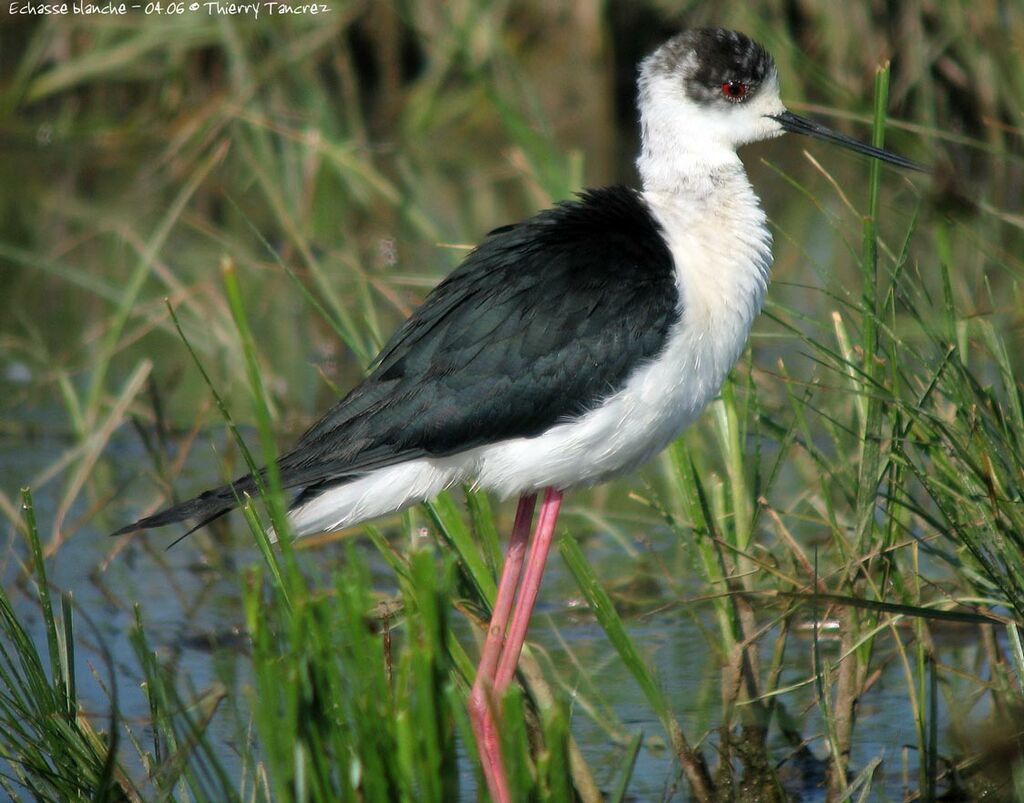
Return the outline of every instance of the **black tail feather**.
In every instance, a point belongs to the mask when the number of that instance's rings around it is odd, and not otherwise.
[[[206,491],[195,497],[138,520],[115,531],[110,535],[118,536],[147,529],[159,527],[178,522],[198,519],[200,522],[187,531],[181,538],[210,523],[238,506],[238,500],[242,494],[255,491],[255,483],[251,475],[240,478],[233,483]]]
[[[232,507],[226,507],[205,517],[180,536],[172,541],[165,549],[169,549],[175,546],[190,535],[200,529],[225,515],[231,511]]]

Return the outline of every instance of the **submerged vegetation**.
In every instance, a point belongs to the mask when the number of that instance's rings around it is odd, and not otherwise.
[[[512,511],[467,488],[388,521],[309,543],[270,545],[265,527],[281,515],[279,487],[167,553],[173,532],[110,541],[105,534],[146,511],[266,460],[354,382],[391,330],[480,235],[592,184],[634,181],[628,159],[635,140],[632,89],[638,57],[685,24],[728,24],[761,39],[778,59],[785,98],[803,112],[841,117],[898,151],[935,166],[932,177],[908,176],[790,138],[743,152],[776,234],[774,281],[747,355],[696,426],[642,473],[572,497],[518,679],[505,704],[504,748],[513,785],[526,800],[1024,799],[1024,361],[1024,268],[1021,13],[1011,2],[849,5],[841,19],[832,3],[724,3],[711,10],[668,3],[335,3],[330,14],[267,20],[223,16],[10,18],[0,30],[0,379],[0,509],[7,524],[0,603],[0,790],[15,800],[455,800],[483,795],[465,706]],[[890,718],[908,723],[891,742]]]

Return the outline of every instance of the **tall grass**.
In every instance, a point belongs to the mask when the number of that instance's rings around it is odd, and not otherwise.
[[[482,233],[591,184],[618,178],[616,111],[610,102],[578,107],[632,82],[633,58],[681,24],[658,4],[571,7],[561,18],[545,10],[469,4],[341,4],[330,17],[263,24],[212,18],[20,21],[1,31],[7,69],[0,87],[0,128],[17,157],[0,162],[3,281],[0,367],[11,377],[0,435],[21,450],[31,407],[46,404],[42,427],[66,436],[62,453],[18,481],[53,503],[37,523],[31,497],[0,488],[12,539],[0,603],[0,781],[12,799],[453,800],[481,793],[465,702],[500,566],[507,510],[473,490],[445,495],[401,519],[366,528],[366,550],[349,545],[335,567],[324,551],[271,545],[267,525],[286,533],[278,479],[244,505],[242,536],[218,531],[187,546],[227,573],[235,550],[256,558],[238,572],[245,669],[236,685],[193,685],[166,656],[144,599],[134,615],[132,669],[144,682],[146,722],[124,715],[126,659],[107,656],[88,612],[50,586],[71,549],[188,488],[178,478],[199,443],[217,442],[225,477],[273,458],[276,448],[357,378],[390,330]],[[1022,21],[992,4],[946,3],[881,19],[807,2],[786,22],[764,3],[692,12],[686,24],[726,20],[762,38],[777,55],[786,97],[799,107],[873,123],[874,140],[936,164],[934,179],[913,179],[826,151],[784,162],[797,145],[764,145],[746,156],[776,230],[776,281],[749,351],[703,419],[641,476],[577,495],[558,545],[584,618],[600,629],[607,656],[634,682],[652,725],[623,724],[598,668],[532,645],[505,706],[504,747],[514,788],[526,800],[626,800],[637,789],[685,790],[693,800],[784,800],[810,788],[831,801],[881,799],[902,783],[906,797],[930,799],[956,791],[1003,800],[1021,796],[1024,770],[1016,744],[1022,691],[1024,404],[1021,365],[1020,157],[1014,149],[1024,84],[1012,44]],[[680,694],[636,630],[664,610],[684,610],[700,627],[714,689]],[[884,683],[913,719],[913,744],[872,752],[870,705]],[[619,585],[649,559],[648,533],[660,532],[653,603],[638,606]],[[131,420],[152,468],[111,450],[111,438]],[[162,539],[103,548],[101,570],[146,549],[158,562]],[[82,653],[92,656],[103,705],[81,692]],[[243,723],[228,745],[215,724],[233,716]],[[587,719],[608,743],[576,743]],[[634,775],[652,756],[663,774],[654,781]],[[945,630],[956,626],[969,649],[947,649]],[[893,71],[874,71],[888,53]]]

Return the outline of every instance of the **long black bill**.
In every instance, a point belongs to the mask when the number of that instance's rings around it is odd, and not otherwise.
[[[832,142],[849,149],[897,166],[928,173],[928,168],[919,163],[885,150],[866,144],[837,132],[811,120],[799,116],[787,110],[780,115],[768,115],[780,123],[785,131],[809,136]]]

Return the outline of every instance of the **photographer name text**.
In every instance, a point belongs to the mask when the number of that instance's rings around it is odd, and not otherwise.
[[[288,3],[277,0],[261,0],[257,2],[221,2],[217,0],[151,0],[145,3],[119,2],[109,1],[101,3],[91,2],[69,2],[49,3],[11,2],[7,8],[11,16],[119,16],[137,12],[145,15],[176,16],[187,14],[203,13],[209,16],[246,16],[257,20],[262,16],[300,16],[326,14],[331,10],[327,3]]]

